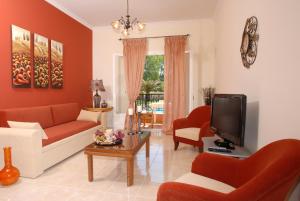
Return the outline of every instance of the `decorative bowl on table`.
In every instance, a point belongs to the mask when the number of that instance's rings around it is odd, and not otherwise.
[[[108,146],[112,145],[116,145],[121,144],[125,135],[123,131],[120,130],[114,131],[112,129],[108,129],[104,131],[102,130],[97,130],[94,135],[94,139],[96,144],[99,145]]]

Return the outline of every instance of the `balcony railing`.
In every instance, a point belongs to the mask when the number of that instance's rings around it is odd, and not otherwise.
[[[143,109],[147,110],[148,111],[163,111],[163,107],[164,101],[163,103],[164,98],[164,94],[162,93],[151,93],[147,94],[140,94],[135,103],[136,107],[138,105],[142,105]]]

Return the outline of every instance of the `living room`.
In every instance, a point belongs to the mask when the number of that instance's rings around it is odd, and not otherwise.
[[[299,19],[300,3],[296,0],[278,0],[274,1],[264,0],[245,0],[167,1],[163,3],[159,1],[148,2],[131,0],[129,12],[132,16],[144,21],[146,26],[142,33],[131,31],[129,38],[181,35],[189,34],[186,51],[189,55],[189,66],[188,113],[199,106],[203,106],[202,88],[213,86],[216,93],[243,94],[247,95],[247,111],[244,143],[246,148],[252,153],[277,140],[286,139],[299,139],[300,126],[297,122],[300,111],[295,105],[300,102],[300,96],[296,93],[299,89],[298,81],[299,63],[297,47],[300,41],[295,39],[300,34]],[[125,115],[116,113],[116,59],[123,54],[122,35],[111,28],[110,23],[125,14],[126,0],[111,2],[104,0],[98,4],[94,1],[78,1],[70,2],[63,0],[48,1],[38,0],[5,0],[1,2],[0,25],[1,34],[0,87],[0,110],[4,109],[43,106],[77,102],[81,108],[92,106],[93,94],[91,90],[91,80],[101,79],[107,92],[107,103],[115,109],[107,114],[107,127],[116,129],[124,126]],[[155,200],[160,184],[177,178],[191,170],[192,162],[199,153],[197,149],[190,145],[181,143],[176,151],[173,150],[173,139],[171,135],[165,135],[159,130],[154,130],[150,142],[150,159],[145,159],[145,146],[136,156],[134,185],[126,187],[126,161],[99,156],[94,159],[94,181],[88,183],[86,157],[82,151],[46,170],[35,179],[21,177],[16,184],[0,188],[0,200],[36,200],[109,200]],[[12,83],[12,29],[12,24],[27,30],[32,34],[39,34],[63,44],[63,63],[64,85],[61,89],[48,88],[42,89],[32,86],[28,88],[15,88]],[[252,16],[256,16],[258,23],[257,33],[259,34],[256,59],[253,65],[248,68],[243,67],[240,50],[245,23]],[[164,54],[164,38],[148,38],[147,55]],[[300,200],[300,191],[298,186],[290,200]],[[93,12],[100,21],[89,21],[86,19],[94,19]],[[4,166],[1,152],[0,169]],[[14,148],[12,147],[12,160],[14,164]],[[115,13],[112,19],[110,13]]]

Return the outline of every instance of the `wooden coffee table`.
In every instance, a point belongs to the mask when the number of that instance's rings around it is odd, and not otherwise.
[[[145,143],[146,145],[146,156],[148,159],[149,155],[149,147],[151,131],[143,131],[143,134],[127,135],[127,133],[125,137],[122,144],[113,146],[100,146],[93,143],[84,148],[84,152],[87,156],[88,166],[88,179],[91,183],[93,180],[93,155],[100,156],[118,157],[127,159],[127,186],[129,186],[133,185],[134,174],[134,157],[135,155]]]

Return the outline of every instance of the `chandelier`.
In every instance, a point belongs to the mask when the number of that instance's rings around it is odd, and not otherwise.
[[[140,31],[144,30],[145,24],[137,20],[139,19],[135,18],[132,21],[130,18],[129,11],[129,7],[128,0],[127,1],[127,12],[125,17],[121,16],[122,17],[118,20],[113,21],[111,24],[113,28],[113,29],[118,30],[123,34],[123,36],[127,37],[129,34],[130,29],[133,30],[135,26],[136,28]]]

